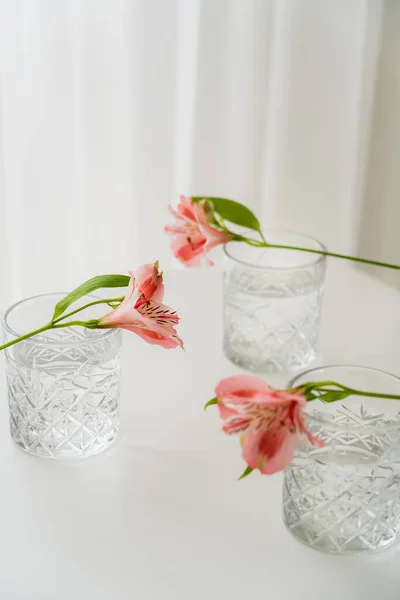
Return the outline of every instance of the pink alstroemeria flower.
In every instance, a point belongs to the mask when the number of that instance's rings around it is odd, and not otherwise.
[[[218,245],[227,243],[232,237],[230,233],[216,229],[208,222],[205,210],[201,203],[194,203],[191,197],[186,197],[182,195],[176,210],[170,205],[169,210],[176,220],[174,224],[165,226],[165,232],[173,236],[171,247],[176,258],[188,267],[196,267],[201,266],[204,261],[210,266],[214,264],[207,255],[210,250]]]
[[[306,404],[306,398],[300,393],[295,393],[291,391],[273,389],[262,380],[253,376],[234,376],[223,379],[216,388],[216,393],[220,415],[224,422],[222,429],[227,434],[241,434],[243,458],[252,469],[258,469],[264,474],[271,474],[284,470],[294,457],[297,442],[308,443],[320,447],[325,444],[309,432],[305,425],[303,409]]]
[[[166,349],[170,349],[179,346],[183,348],[183,344],[174,327],[180,321],[176,311],[161,303],[164,295],[163,275],[158,272],[158,263],[142,265],[134,273],[130,273],[131,277],[128,289],[124,299],[119,306],[99,320],[98,327],[126,329],[135,333],[151,344],[159,345]]]

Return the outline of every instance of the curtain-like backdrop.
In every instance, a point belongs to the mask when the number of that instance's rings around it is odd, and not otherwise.
[[[281,226],[315,235],[336,251],[358,252],[382,260],[400,262],[399,220],[400,211],[400,2],[393,0],[75,0],[0,0],[0,308],[23,295],[67,288],[96,273],[126,270],[141,261],[161,260],[164,268],[172,263],[162,226],[168,217],[166,207],[180,192],[226,196],[249,203],[268,226]]]

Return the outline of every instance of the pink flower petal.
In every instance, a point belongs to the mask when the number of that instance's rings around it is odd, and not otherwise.
[[[169,307],[163,304],[157,302],[151,301],[146,302],[145,300],[139,300],[135,307],[140,313],[143,316],[154,321],[160,325],[170,325],[179,323],[179,317],[176,311]]]
[[[123,306],[127,304],[132,302],[132,299],[135,293],[136,284],[134,274],[133,272],[129,272],[130,278],[130,279],[126,293],[124,299],[119,306]]]
[[[178,206],[178,210],[181,215],[187,219],[194,221],[196,221],[195,205],[192,198],[181,195],[180,198],[180,203]]]
[[[222,427],[222,431],[227,434],[230,435],[236,434],[243,433],[247,432],[251,426],[252,422],[251,418],[247,416],[236,414],[226,420]]]
[[[217,406],[218,406],[220,416],[222,420],[225,420],[235,415],[239,414],[237,410],[230,408],[226,407],[222,402],[218,402]]]
[[[210,261],[208,262],[203,252],[194,255],[190,258],[189,259],[184,261],[180,258],[179,259],[186,267],[191,268],[198,268],[202,267],[206,259],[206,265],[207,263],[210,267],[214,264]]]
[[[185,223],[186,219],[173,207],[170,205],[168,205],[168,209],[172,216],[180,222]]]
[[[289,405],[292,403],[302,408],[306,405],[306,399],[300,394],[295,394],[288,392],[285,390],[278,390],[271,387],[268,392],[264,394],[260,394],[256,397],[255,397],[254,401],[261,404],[265,404],[270,406]]]
[[[164,293],[164,286],[162,278],[156,265],[148,264],[139,267],[136,271],[137,283],[133,273],[130,273],[131,277],[125,298],[119,306],[98,320],[98,327],[126,329],[135,333],[151,344],[159,345],[168,349],[179,346],[183,347],[183,343],[173,326],[178,323],[179,317],[174,310],[160,302]]]
[[[130,272],[131,279],[130,280],[127,291],[123,300],[118,307],[107,314],[100,319],[101,325],[110,327],[114,325],[117,327],[119,322],[129,321],[132,314],[136,316],[136,312],[134,309],[135,283],[135,279],[134,274]]]
[[[296,448],[296,436],[290,433],[285,427],[278,429],[269,429],[263,433],[255,434],[247,434],[244,439],[243,446],[243,457],[245,461],[250,467],[254,469],[258,468],[263,474],[272,474],[284,470],[292,460],[294,456]]]
[[[296,428],[298,432],[297,441],[305,445],[311,444],[312,446],[321,447],[325,446],[325,442],[315,436],[309,431],[305,425],[304,420],[304,415],[301,408],[296,406],[294,413],[294,420]]]
[[[236,399],[246,401],[253,400],[258,393],[268,393],[271,388],[261,379],[257,377],[248,375],[239,375],[225,378],[219,382],[215,391],[216,397],[222,400],[227,399]]]
[[[136,269],[134,273],[136,284],[139,289],[147,279],[153,277],[157,272],[156,268],[153,263],[149,263],[141,266]]]
[[[207,253],[218,244],[222,244],[231,239],[231,234],[213,227],[208,222],[207,217],[201,204],[194,204],[193,200],[189,197],[181,196],[179,205],[176,210],[171,207],[168,208],[177,221],[173,224],[169,224],[165,226],[165,232],[173,236],[171,248],[176,258],[187,267],[198,267],[205,263],[207,265],[212,266],[213,262],[208,258]]]
[[[197,222],[199,226],[200,230],[207,239],[207,243],[208,249],[212,249],[215,246],[219,244],[224,244],[228,242],[233,236],[228,232],[222,231],[217,229],[210,224],[207,219],[204,208],[201,204],[196,204],[194,208],[195,213]]]
[[[158,324],[144,317],[134,308],[127,305],[121,309],[121,305],[100,319],[101,326],[108,328],[121,328],[130,329],[131,327],[136,328],[145,328],[155,331],[159,328]]]
[[[171,349],[175,348],[179,346],[183,348],[183,343],[179,336],[175,335],[166,336],[150,330],[133,327],[129,329],[143,339],[148,343],[154,345],[158,345],[166,349]]]
[[[183,263],[183,264],[193,266],[195,259],[204,255],[204,251],[205,239],[198,242],[191,240],[191,242],[186,241],[183,245],[178,240],[174,240],[171,245],[172,250],[174,251],[175,257]]]
[[[153,300],[158,302],[162,301],[164,294],[163,276],[159,274],[158,269],[154,264],[145,264],[134,271],[135,278],[138,291],[147,301]]]
[[[177,234],[186,236],[186,230],[184,226],[176,225],[165,225],[164,230],[167,233],[173,235],[177,235]]]

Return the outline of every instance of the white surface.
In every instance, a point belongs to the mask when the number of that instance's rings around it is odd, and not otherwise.
[[[400,2],[395,0],[29,0],[0,0],[0,310],[20,297],[74,286],[97,273],[124,271],[139,263],[160,260],[164,269],[173,262],[163,227],[168,218],[167,203],[176,200],[179,192],[229,197],[251,204],[266,227],[284,227],[319,237],[333,251],[354,253],[400,264],[400,238],[398,234],[400,183]],[[48,272],[53,272],[53,287],[49,287]]]
[[[181,329],[187,351],[167,351],[147,345],[132,334],[126,334],[123,354],[122,431],[119,441],[107,453],[80,463],[62,464],[31,458],[16,448],[9,439],[5,390],[1,386],[0,453],[0,598],[6,600],[156,600],[198,600],[289,599],[326,600],[398,600],[400,591],[400,547],[372,556],[334,557],[318,553],[297,543],[286,531],[281,520],[281,476],[263,477],[256,474],[241,482],[235,480],[243,469],[238,442],[221,434],[218,416],[212,408],[205,414],[201,409],[219,379],[238,370],[221,356],[221,279],[217,269],[168,273],[166,277],[167,302],[181,311]],[[400,375],[400,327],[399,294],[340,263],[332,263],[329,267],[321,341],[321,362],[355,362],[387,369]],[[269,379],[276,384],[288,381],[284,375]]]

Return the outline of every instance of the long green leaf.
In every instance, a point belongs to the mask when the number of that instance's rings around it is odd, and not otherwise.
[[[251,210],[244,205],[229,199],[212,197],[206,199],[212,202],[215,212],[219,214],[224,219],[230,222],[253,230],[260,231],[260,224],[257,218]],[[197,202],[204,198],[201,197],[192,197],[193,201]]]
[[[79,286],[56,304],[52,320],[53,321],[63,314],[64,312],[70,305],[86,295],[91,293],[96,290],[102,288],[113,288],[126,287],[129,283],[130,277],[126,275],[114,274],[104,275],[94,277]]]

